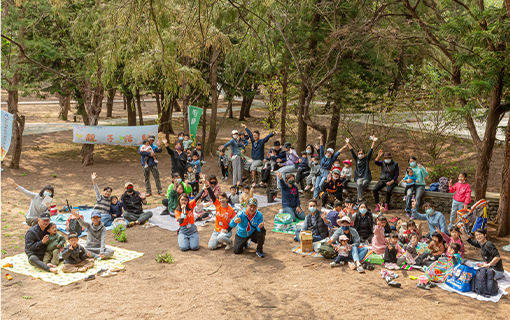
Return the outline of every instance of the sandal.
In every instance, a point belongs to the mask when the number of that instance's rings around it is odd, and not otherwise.
[[[90,281],[95,279],[96,277],[96,275],[94,274],[93,274],[86,276],[84,279],[84,281]]]
[[[401,286],[401,284],[397,282],[393,281],[389,281],[387,284],[392,287],[396,288],[400,288]]]
[[[416,283],[416,287],[421,288],[419,289],[430,290],[430,286],[428,285],[426,285],[422,283],[418,283],[417,285]]]

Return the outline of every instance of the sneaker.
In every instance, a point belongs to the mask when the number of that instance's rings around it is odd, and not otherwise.
[[[244,246],[245,249],[249,248],[251,245],[251,240],[252,239],[248,240]]]
[[[149,191],[146,195],[146,197],[148,197],[152,196],[152,193],[150,192]]]
[[[311,186],[309,185],[307,185],[304,190],[305,191],[306,191],[310,190]]]
[[[405,195],[403,198],[404,203],[406,201],[407,197]]]
[[[145,163],[144,168],[148,168],[148,165],[146,164]]]
[[[312,192],[314,192],[315,188],[316,187],[313,187],[309,190]]]
[[[262,252],[256,251],[256,255],[260,258],[264,258],[265,256]]]
[[[509,252],[510,252],[510,245],[506,245],[502,247],[503,250]]]
[[[162,192],[159,192],[158,195],[160,196],[164,196],[166,195]]]
[[[365,270],[364,269],[360,264],[357,268],[358,273],[365,273]]]
[[[380,211],[380,206],[379,202],[376,206],[375,211],[378,212]]]
[[[401,284],[395,281],[391,281],[387,282],[388,285],[395,288],[400,288],[401,286]]]
[[[231,244],[227,244],[227,246],[225,248],[226,252],[227,251],[233,248]]]
[[[406,211],[406,215],[408,218],[411,217],[411,213]]]
[[[353,210],[357,210],[360,205],[360,204],[358,201],[353,208]]]
[[[157,165],[158,161],[157,159],[156,159],[154,159],[154,163],[156,163]]]
[[[333,261],[333,262],[330,263],[331,268],[334,268],[339,266],[340,264]]]
[[[389,209],[389,208],[388,204],[385,204],[384,207],[384,211],[388,211]]]
[[[350,267],[352,270],[356,270],[356,265],[352,262],[348,262],[349,269]]]
[[[133,227],[135,224],[135,222],[129,222],[128,227]]]

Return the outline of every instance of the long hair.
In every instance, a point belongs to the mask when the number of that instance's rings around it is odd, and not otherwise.
[[[178,196],[178,204],[176,208],[175,207],[175,211],[182,212],[180,201],[185,196],[188,201],[188,203],[186,205],[186,211],[191,211],[191,208],[189,206],[189,202],[190,202],[189,197],[186,193],[183,192],[183,193]]]
[[[49,185],[46,186],[40,191],[39,195],[40,197],[44,197],[44,191],[49,190],[47,191],[51,191],[51,196],[49,197],[53,198],[54,194],[54,190],[53,186]]]

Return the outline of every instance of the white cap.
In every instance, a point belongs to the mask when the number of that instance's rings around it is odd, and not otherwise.
[[[237,134],[238,134],[238,131],[237,130],[233,130],[232,133],[232,135]]]
[[[325,151],[329,152],[334,153],[334,149],[330,148],[329,148]]]

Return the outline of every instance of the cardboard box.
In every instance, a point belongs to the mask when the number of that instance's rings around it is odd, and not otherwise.
[[[300,241],[300,245],[302,253],[303,252],[309,252],[313,251],[313,235],[311,231],[301,231],[299,235]]]

